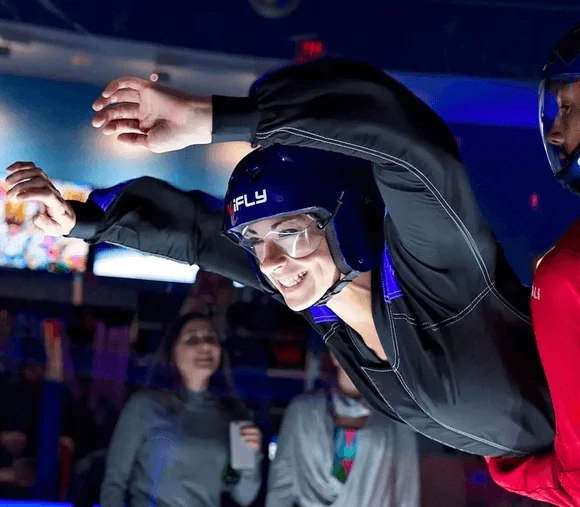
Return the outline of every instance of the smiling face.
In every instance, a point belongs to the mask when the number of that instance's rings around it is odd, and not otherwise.
[[[305,214],[298,214],[294,216],[269,218],[250,225],[244,232],[244,246],[252,250],[262,272],[276,289],[281,293],[290,309],[300,311],[307,309],[319,300],[331,286],[338,281],[341,274],[333,260],[324,231],[320,229],[312,216]]]
[[[191,319],[182,328],[173,349],[172,356],[173,361],[176,366],[183,381],[187,385],[189,380],[197,379],[206,380],[210,378],[217,370],[220,364],[222,351],[218,337],[210,321],[206,319]]]

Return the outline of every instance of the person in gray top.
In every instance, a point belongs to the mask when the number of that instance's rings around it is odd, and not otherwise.
[[[159,386],[161,377],[168,390],[138,393],[129,400],[120,417],[108,452],[105,476],[101,489],[100,503],[105,507],[142,507],[154,505],[158,507],[220,507],[222,492],[227,490],[238,504],[245,506],[251,504],[258,494],[261,483],[261,432],[256,426],[246,426],[240,430],[242,439],[256,452],[255,468],[236,472],[229,466],[229,424],[233,421],[248,420],[248,415],[240,402],[236,400],[224,373],[223,363],[225,357],[219,340],[210,318],[202,314],[190,313],[181,316],[173,323],[161,347],[164,367],[162,377],[158,373],[155,385]]]
[[[337,369],[337,385],[328,391],[324,390],[299,396],[291,402],[286,410],[280,432],[277,450],[269,472],[266,507],[317,507],[322,506],[345,507],[418,507],[420,503],[420,468],[417,438],[411,430],[368,408],[357,389],[332,355],[331,360]]]

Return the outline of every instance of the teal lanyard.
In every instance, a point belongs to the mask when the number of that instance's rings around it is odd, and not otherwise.
[[[345,483],[352,469],[358,446],[358,431],[354,429],[349,429],[338,427],[334,427],[334,474],[337,479],[343,483]]]

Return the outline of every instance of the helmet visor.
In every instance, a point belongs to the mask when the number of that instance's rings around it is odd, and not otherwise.
[[[557,176],[576,159],[580,150],[580,86],[578,82],[580,76],[574,75],[560,75],[550,79],[545,79],[541,82],[539,92],[539,122],[545,150],[553,173]]]

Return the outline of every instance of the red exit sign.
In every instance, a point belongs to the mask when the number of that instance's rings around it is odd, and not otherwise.
[[[317,40],[302,40],[297,42],[296,60],[300,62],[318,58],[324,55],[324,45],[321,41]]]

